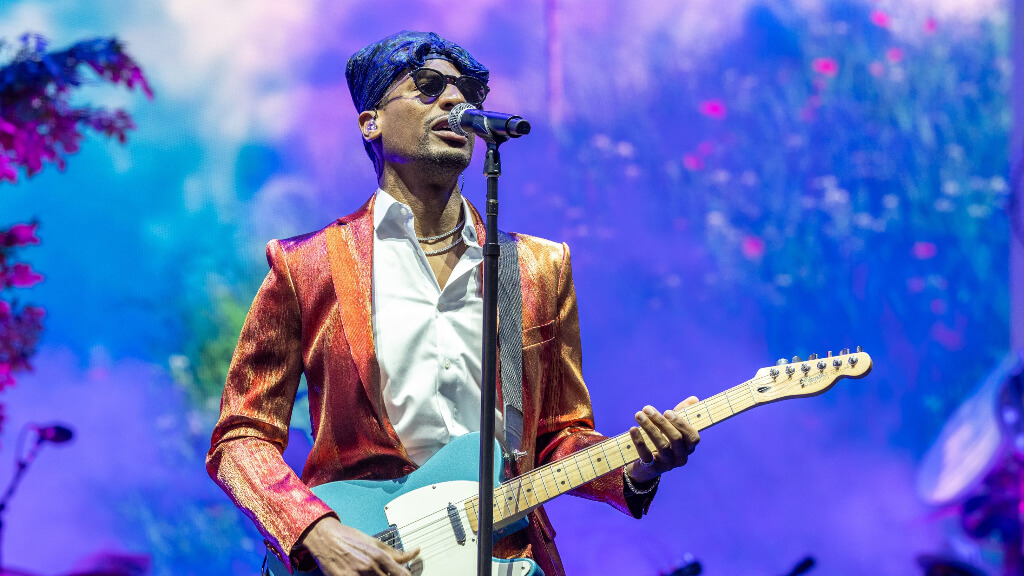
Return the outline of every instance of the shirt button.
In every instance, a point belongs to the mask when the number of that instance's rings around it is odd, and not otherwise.
[[[449,359],[445,359],[443,362],[443,365],[446,370],[451,368],[451,363]]]

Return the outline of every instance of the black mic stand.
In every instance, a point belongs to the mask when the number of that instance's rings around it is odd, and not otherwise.
[[[498,177],[502,174],[498,146],[508,138],[492,133],[487,137],[481,136],[487,143],[484,171],[487,182],[486,223],[486,235],[484,247],[484,280],[483,353],[481,383],[481,405],[478,532],[478,576],[491,576],[492,566],[494,463],[497,357],[497,301],[499,258],[500,250],[498,240]]]
[[[34,461],[45,440],[42,434],[39,434],[37,429],[37,436],[35,444],[31,447],[28,453],[18,459],[15,472],[13,477],[0,501],[0,573],[2,573],[2,558],[3,514],[21,481],[27,469]],[[18,444],[21,445],[20,439]]]

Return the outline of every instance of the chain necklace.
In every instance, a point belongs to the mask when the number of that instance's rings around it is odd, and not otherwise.
[[[439,249],[431,251],[424,251],[425,256],[430,256],[440,254],[448,251],[454,248],[463,242],[464,240],[463,236],[460,235],[449,245]]]
[[[447,232],[443,233],[439,235],[428,237],[417,237],[417,240],[422,243],[427,242],[431,242],[439,240],[450,236],[458,232],[463,226],[465,222],[465,218],[461,218],[455,227],[451,230]]]

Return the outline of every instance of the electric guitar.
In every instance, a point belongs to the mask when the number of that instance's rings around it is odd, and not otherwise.
[[[476,574],[477,564],[479,433],[472,433],[454,439],[413,473],[399,479],[379,481],[360,480],[331,482],[312,488],[313,493],[338,512],[342,522],[399,549],[421,548],[418,557],[407,566],[415,576],[470,576]],[[518,477],[502,481],[503,469],[500,445],[495,447],[495,482],[493,512],[495,541],[528,525],[527,513],[557,496],[637,460],[636,448],[627,432],[530,471]],[[780,361],[776,366],[759,369],[752,379],[676,412],[699,431],[759,405],[791,398],[809,397],[824,393],[840,379],[865,377],[872,368],[871,357],[859,348],[853,354],[846,348],[839,355],[820,358],[812,354],[808,360]],[[496,576],[544,576],[532,559],[494,559],[492,573]],[[289,572],[274,554],[267,553],[263,574],[273,576],[289,576]],[[312,576],[324,576],[319,570],[312,571]]]

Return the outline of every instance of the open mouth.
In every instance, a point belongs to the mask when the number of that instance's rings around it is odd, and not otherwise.
[[[463,143],[467,142],[467,138],[452,131],[448,121],[447,115],[435,121],[431,127],[431,129],[435,134],[444,139],[454,142]]]

